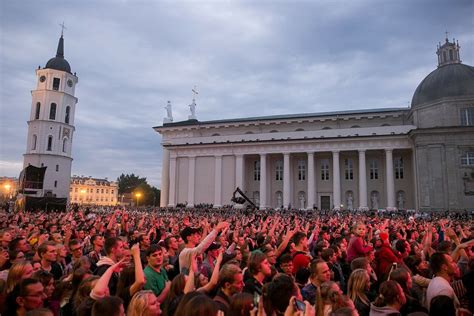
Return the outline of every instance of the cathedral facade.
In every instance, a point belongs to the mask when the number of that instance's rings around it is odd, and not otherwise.
[[[338,209],[384,209],[461,210],[474,208],[474,67],[462,64],[459,52],[460,45],[447,39],[438,49],[438,67],[423,80],[415,90],[410,108],[391,108],[245,118],[209,121],[199,121],[194,118],[177,123],[169,119],[161,126],[153,127],[162,137],[163,154],[161,196],[161,206],[175,206],[182,203],[190,207],[202,203],[209,203],[217,207],[229,204],[234,191],[238,186],[259,208]]]

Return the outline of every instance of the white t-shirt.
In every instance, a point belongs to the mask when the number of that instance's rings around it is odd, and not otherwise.
[[[427,289],[426,296],[426,302],[428,310],[430,309],[431,300],[435,297],[439,295],[444,295],[450,297],[454,302],[455,308],[459,307],[459,302],[457,297],[454,291],[449,282],[445,279],[441,277],[434,277],[430,282]]]

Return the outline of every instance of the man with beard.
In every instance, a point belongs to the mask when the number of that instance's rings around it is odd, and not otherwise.
[[[435,276],[431,281],[428,286],[426,294],[426,303],[429,310],[431,301],[435,296],[444,295],[449,297],[454,300],[455,307],[459,307],[459,301],[450,283],[454,280],[455,277],[459,276],[459,269],[456,263],[449,254],[437,252],[432,255],[430,259],[430,265],[431,269]]]
[[[224,315],[228,315],[230,306],[230,298],[235,294],[241,292],[244,286],[243,277],[241,270],[237,265],[229,263],[223,266],[219,273],[218,283],[219,289],[215,297],[214,296],[214,301],[218,307],[218,309],[224,312]]]

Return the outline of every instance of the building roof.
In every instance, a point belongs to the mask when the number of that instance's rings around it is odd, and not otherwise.
[[[443,98],[451,98],[469,96],[474,96],[474,67],[460,63],[443,65],[432,72],[419,84],[413,96],[411,104],[412,108],[439,100]]]
[[[68,62],[64,57],[64,40],[62,34],[61,36],[58,45],[56,57],[51,58],[46,64],[45,69],[53,69],[63,71],[70,73],[71,73],[71,68]]]
[[[380,108],[376,109],[363,109],[359,110],[337,111],[313,113],[292,114],[282,115],[277,115],[254,117],[238,118],[232,119],[214,120],[206,121],[190,120],[168,123],[163,124],[163,126],[157,126],[153,129],[157,129],[173,127],[180,127],[196,125],[224,124],[246,122],[277,120],[284,120],[325,117],[336,116],[343,116],[367,114],[372,114],[394,112],[405,111],[409,111],[409,108]]]

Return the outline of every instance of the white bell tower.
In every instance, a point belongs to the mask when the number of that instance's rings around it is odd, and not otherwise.
[[[43,69],[39,67],[36,71],[36,89],[31,91],[32,99],[30,118],[27,123],[28,127],[27,147],[24,156],[24,168],[30,165],[38,167],[46,167],[43,185],[43,190],[38,190],[34,196],[39,197],[47,196],[59,198],[69,198],[72,157],[71,153],[73,137],[75,129],[74,124],[76,104],[78,100],[74,95],[78,79],[76,75],[71,73],[71,68],[64,56],[64,41],[62,33],[57,48],[56,57],[51,58]]]

